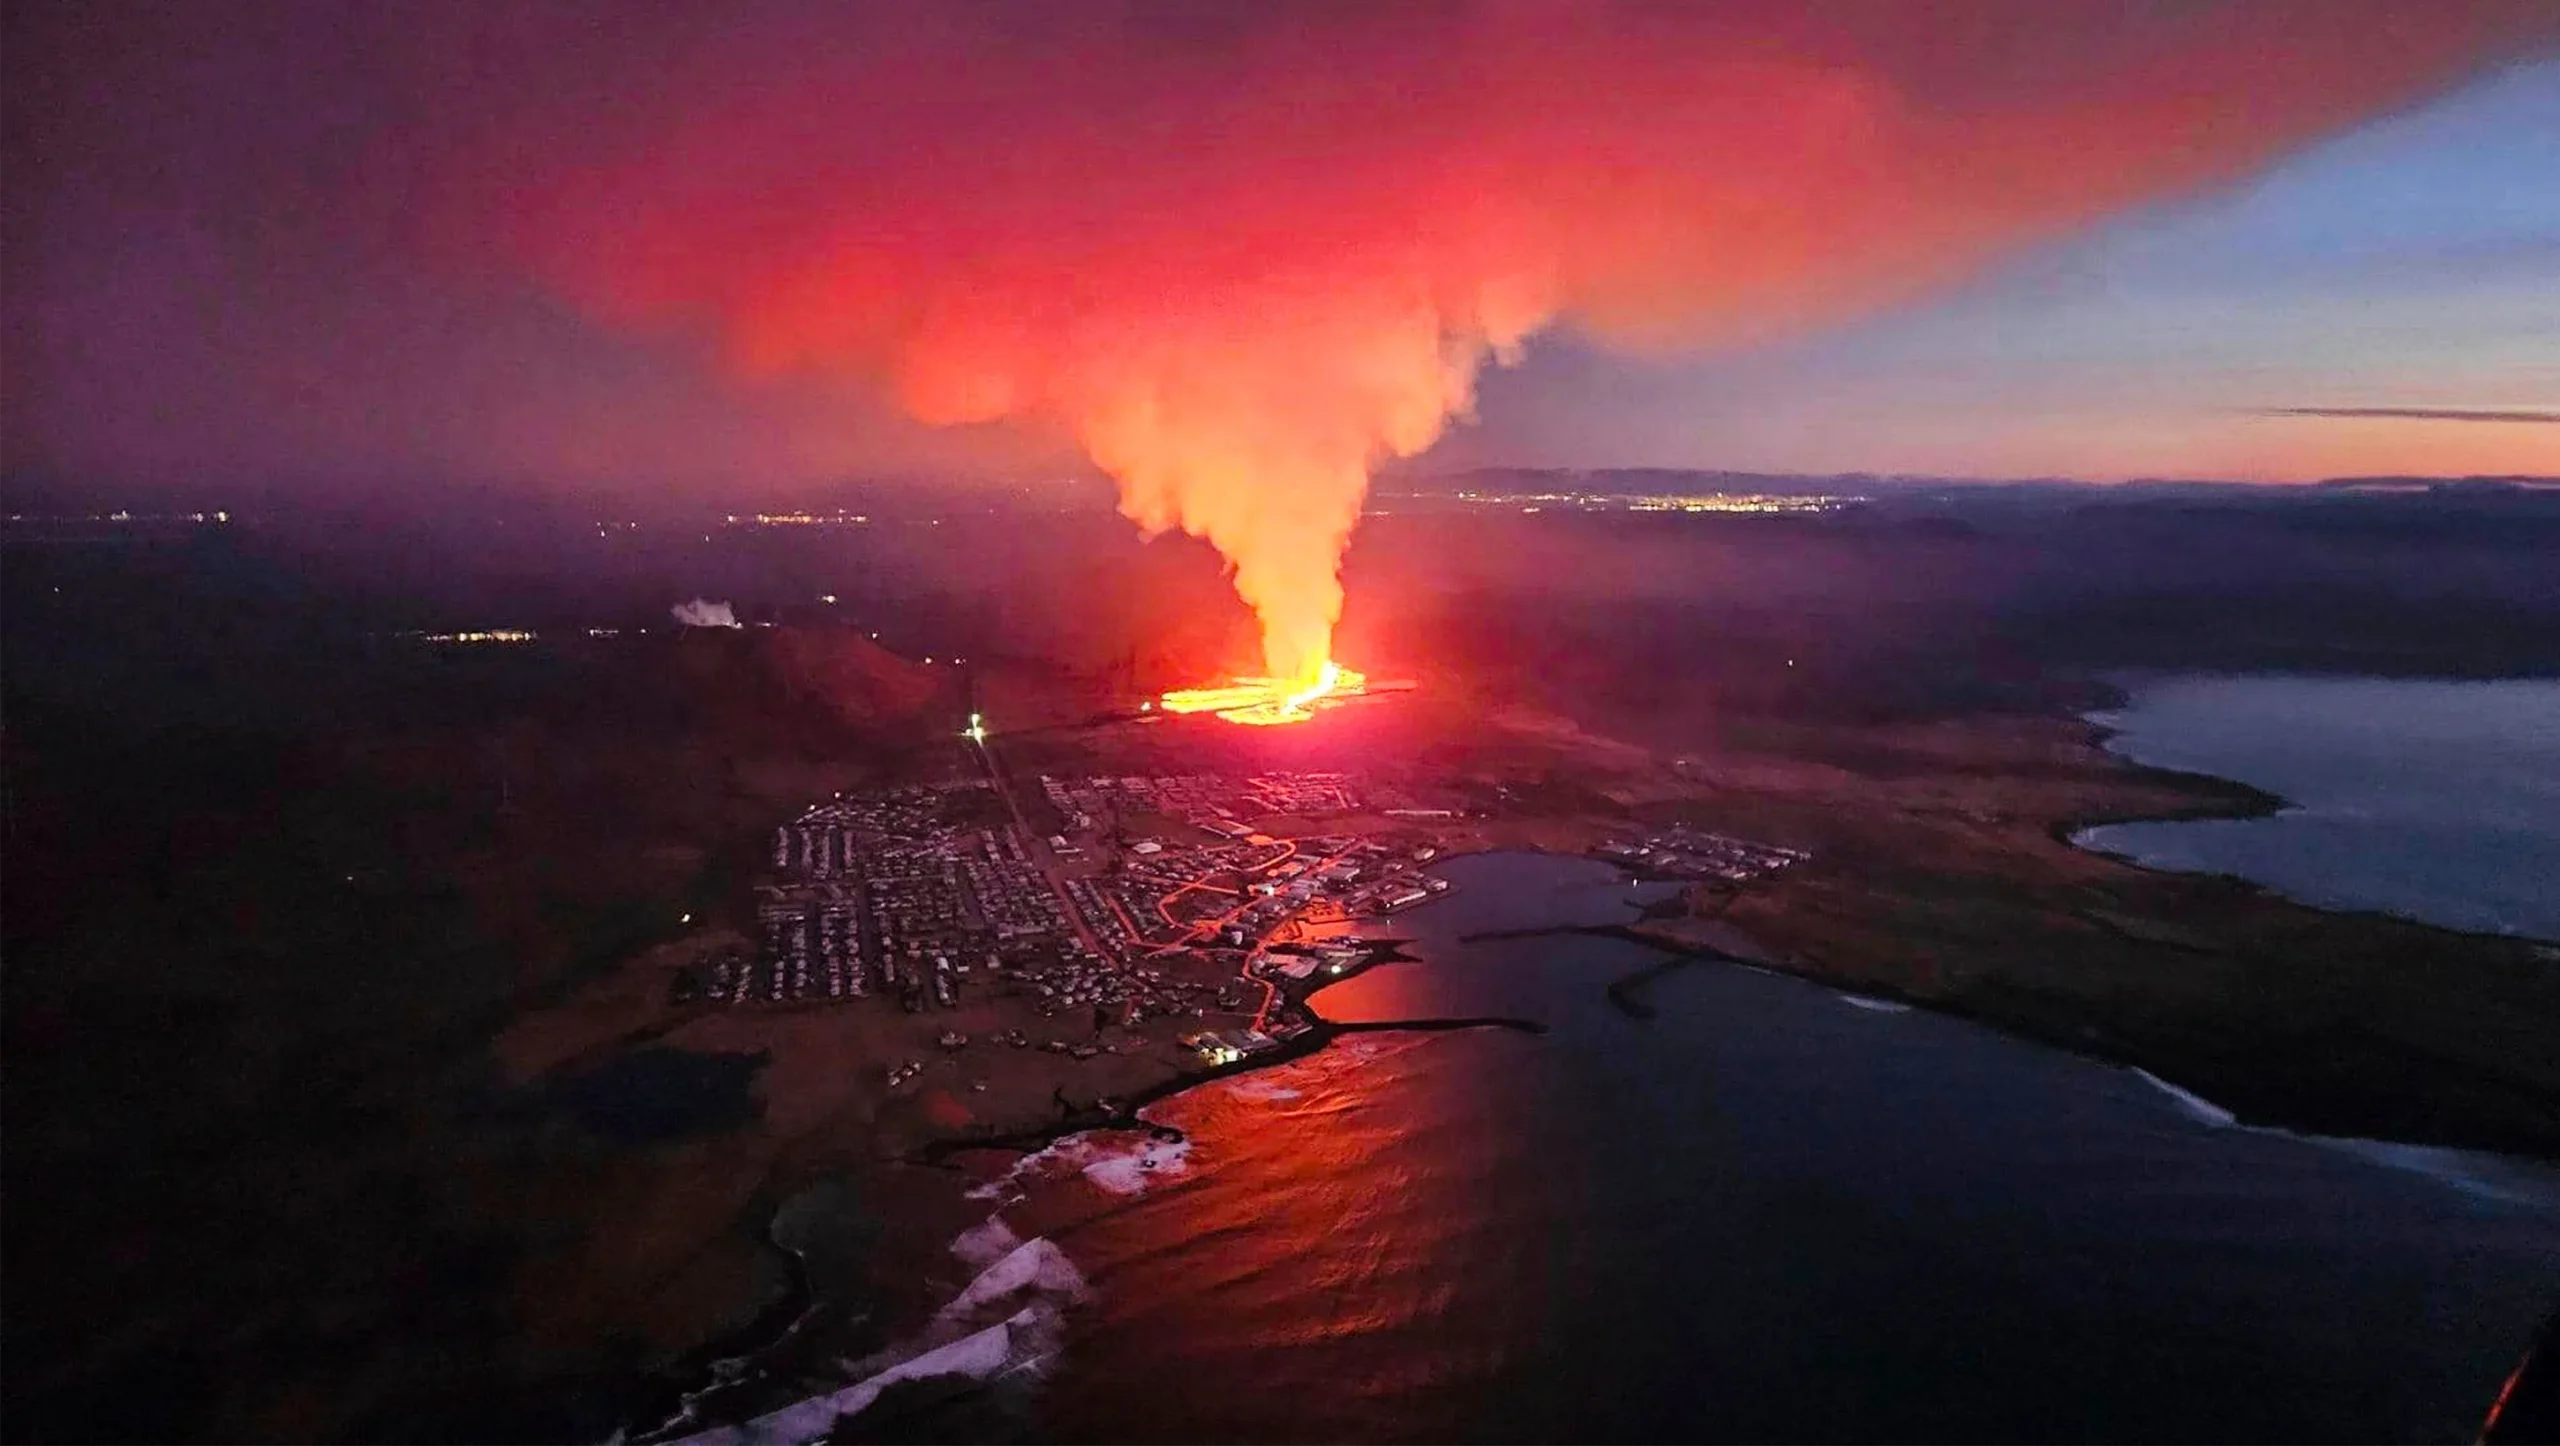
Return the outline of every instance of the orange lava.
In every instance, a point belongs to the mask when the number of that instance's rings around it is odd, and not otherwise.
[[[1329,660],[1322,663],[1311,681],[1294,688],[1280,680],[1266,677],[1241,678],[1226,686],[1169,691],[1159,701],[1164,710],[1176,713],[1208,712],[1231,722],[1259,727],[1308,721],[1321,702],[1359,694],[1365,690],[1366,676]]]

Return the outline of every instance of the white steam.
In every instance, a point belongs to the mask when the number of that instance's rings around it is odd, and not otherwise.
[[[740,624],[735,617],[732,604],[726,601],[713,601],[698,597],[690,601],[677,604],[670,609],[678,624],[689,627],[740,628]]]

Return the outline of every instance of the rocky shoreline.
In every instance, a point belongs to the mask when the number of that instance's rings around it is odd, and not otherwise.
[[[1654,981],[1683,967],[1703,963],[1738,965],[1973,1023],[2011,1036],[2119,1067],[2136,1069],[2230,1110],[2237,1124],[2420,1145],[2482,1149],[2560,1163],[2560,1115],[2549,1129],[2503,1129],[2478,1123],[2445,1121],[2431,1129],[2404,1113],[2373,1113],[2359,1108],[2358,1098],[2331,1095],[2271,1072],[2250,1070],[2249,1064],[2116,1031],[2096,1017],[2068,1018],[2029,1008],[2008,1009],[1991,1002],[1913,990],[1887,980],[1851,975],[1777,957],[1748,957],[1681,938],[1656,924],[1571,925],[1464,935],[1465,941],[1562,936],[1609,938],[1644,946],[1667,956],[1614,979],[1605,988],[1611,1003],[1632,1018],[1650,1021],[1659,1011],[1645,994]]]
[[[1691,916],[1687,903],[1662,900],[1634,921],[1463,935],[1464,940],[1570,934],[1621,939],[1661,955],[1605,985],[1612,1006],[1638,1022],[1658,1017],[1651,986],[1668,974],[1699,963],[1735,964],[1981,1025],[2009,1036],[2144,1073],[2228,1110],[2239,1124],[2560,1159],[2560,1108],[2538,1110],[2527,1076],[2489,1075],[2473,1059],[2421,1057],[2398,1035],[2347,1035],[2352,1050],[2340,1055],[2336,1022],[2315,1017],[2295,1031],[2267,1028],[2268,1000],[2211,993],[2253,970],[2307,971],[2344,940],[2368,967],[2454,951],[2478,969],[2530,947],[2517,941],[2453,933],[2383,916],[2341,915],[2302,907],[2242,881],[2135,869],[2070,841],[2100,822],[2263,817],[2287,806],[2277,796],[2229,780],[2144,767],[2100,752],[2102,725],[2043,720],[2046,755],[2001,796],[1848,815],[1818,867],[1720,896],[1712,921]],[[1193,1067],[1079,1102],[1058,1091],[1054,1116],[1024,1124],[1025,1110],[975,1128],[947,1129],[884,1158],[959,1175],[962,1158],[983,1151],[1031,1154],[1088,1131],[1122,1131],[1173,1144],[1183,1132],[1143,1118],[1149,1107],[1194,1088],[1299,1061],[1354,1033],[1494,1028],[1543,1033],[1537,1020],[1491,1017],[1344,1022],[1325,1019],[1304,996],[1375,966],[1411,958],[1385,942],[1343,975],[1281,985],[1307,1027],[1242,1059]],[[722,1339],[723,1359],[784,1351],[797,1337],[811,1303],[804,1278],[795,1290]],[[2139,996],[2108,996],[2102,982],[2131,965],[2166,987],[2182,976],[2197,982],[2180,1011],[2144,1007]],[[1442,855],[1521,850],[1581,854],[1580,834],[1565,830],[1542,842],[1479,840]],[[1983,849],[1971,858],[1942,856],[1929,841],[1944,834]],[[2042,974],[2016,965],[2060,944],[2066,952]],[[882,1329],[903,1339],[913,1305],[892,1308]],[[699,1373],[713,1353],[707,1347],[688,1362]]]
[[[1081,1105],[1060,1095],[1058,1117],[1028,1128],[946,1134],[907,1154],[906,1163],[951,1169],[957,1157],[985,1151],[1030,1155],[1079,1134],[1120,1130],[1167,1143],[1184,1140],[1180,1129],[1143,1119],[1146,1108],[1191,1090],[1308,1058],[1342,1038],[1370,1033],[1441,1032],[1488,1028],[1543,1035],[1545,1023],[1500,1015],[1371,1021],[1326,1020],[1304,997],[1384,964],[1419,962],[1401,950],[1405,940],[1380,940],[1344,974],[1292,984],[1290,1003],[1310,1019],[1307,1030],[1235,1061],[1180,1073],[1121,1099],[1098,1099]],[[803,1256],[774,1236],[775,1206],[759,1238],[786,1266],[786,1289],[748,1321],[693,1350],[637,1392],[626,1430],[632,1440],[668,1439],[675,1431],[701,1431],[746,1418],[752,1411],[719,1408],[723,1397],[753,1392],[761,1363],[781,1355],[817,1326],[828,1305],[813,1289]]]

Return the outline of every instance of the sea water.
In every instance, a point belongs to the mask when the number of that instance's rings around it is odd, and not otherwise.
[[[2150,867],[2235,874],[2320,907],[2382,910],[2453,928],[2560,940],[2560,680],[2447,681],[2275,676],[2172,676],[2130,680],[2131,704],[2095,719],[2116,730],[2109,747],[2140,763],[2237,779],[2286,799],[2285,810],[2267,818],[2115,824],[2084,830],[2076,841]]]
[[[1651,985],[1657,1018],[1635,1020],[1606,1003],[1608,980],[1660,957],[1626,941],[1576,935],[1468,942],[1465,934],[1521,926],[1543,898],[1560,918],[1588,922],[1613,875],[1585,860],[1498,854],[1448,862],[1453,894],[1401,918],[1426,962],[1380,968],[1317,996],[1341,1020],[1520,1014],[1547,1022],[1550,1033],[1360,1034],[1301,1062],[1177,1096],[1149,1113],[1188,1135],[1179,1165],[1128,1191],[1079,1146],[996,1202],[1012,1238],[1053,1240],[1088,1288],[1066,1312],[1034,1399],[1038,1435],[1083,1440],[1544,1439],[2467,1439],[2536,1325],[2560,1300],[2560,1175],[2499,1156],[2365,1146],[2234,1127],[2226,1113],[2140,1075],[1923,1011],[1885,1012],[1800,980],[1702,962]]]

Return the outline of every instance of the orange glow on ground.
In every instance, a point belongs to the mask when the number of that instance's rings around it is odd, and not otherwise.
[[[1365,692],[1366,676],[1327,659],[1310,682],[1294,688],[1278,679],[1263,677],[1241,678],[1226,686],[1169,691],[1158,701],[1165,711],[1184,714],[1208,712],[1231,722],[1259,727],[1307,721],[1320,704]]]

